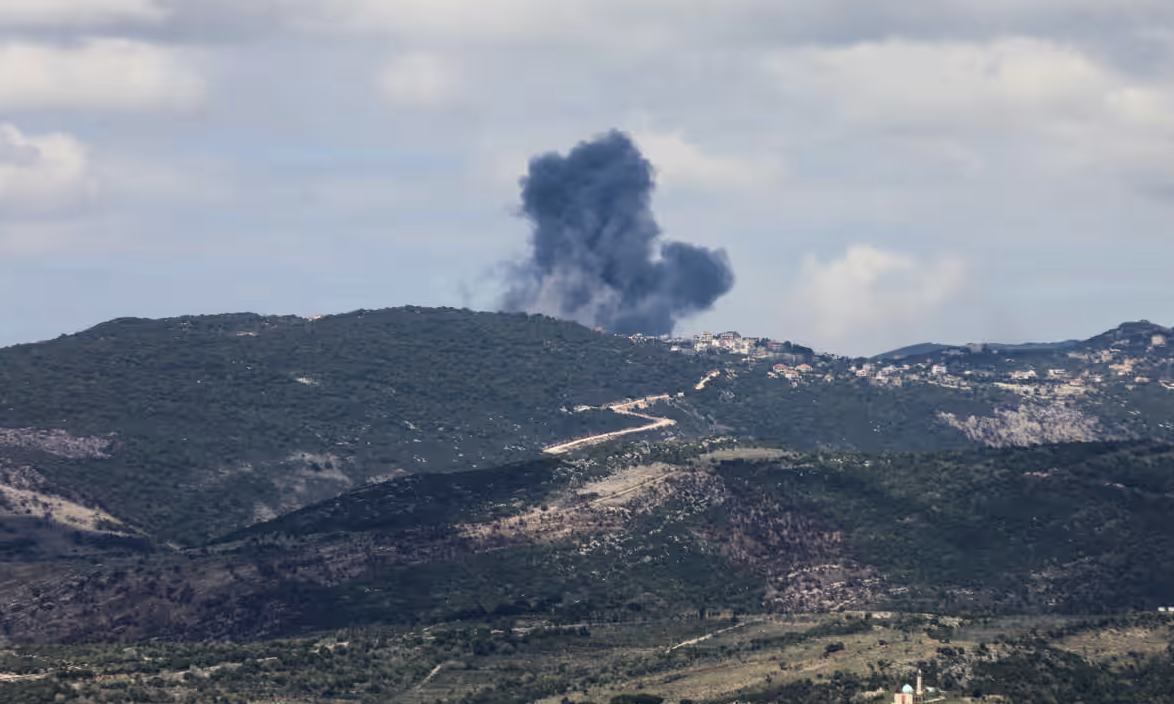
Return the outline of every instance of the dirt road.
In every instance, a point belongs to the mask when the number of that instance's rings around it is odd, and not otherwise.
[[[693,639],[687,640],[667,648],[665,652],[667,654],[676,649],[701,642],[709,639],[715,636],[755,623],[761,622],[761,618],[760,620],[742,622],[729,627],[718,630]]]
[[[676,424],[675,420],[664,418],[660,418],[636,412],[634,408],[643,408],[660,400],[666,400],[670,398],[670,394],[662,394],[629,401],[606,404],[599,408],[608,409],[618,413],[646,419],[651,422],[647,425],[616,431],[598,434],[544,448],[543,452],[549,454],[560,454],[576,448],[582,447],[625,435],[640,432],[644,432]],[[716,370],[709,373],[695,385],[695,390],[702,390],[709,381],[717,377],[721,372]]]
[[[646,419],[651,422],[646,425],[594,435],[544,448],[543,452],[549,454],[560,454],[576,448],[601,442],[628,434],[647,431],[676,424],[675,420],[651,416],[633,411],[632,408],[642,408],[657,401],[668,399],[669,394],[663,394],[621,403],[610,404],[600,407],[622,414]]]
[[[695,386],[695,390],[703,390],[707,383],[713,379],[720,375],[720,371],[716,370],[711,372],[701,379]]]

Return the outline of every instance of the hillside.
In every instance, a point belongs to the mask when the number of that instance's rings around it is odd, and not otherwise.
[[[309,320],[242,315],[115,321],[49,342],[0,350],[0,630],[15,642],[259,638],[362,625],[529,618],[562,625],[726,610],[792,613],[871,609],[1084,614],[1143,609],[1171,601],[1170,513],[1174,494],[1174,355],[1164,327],[1133,322],[1064,349],[942,348],[921,359],[872,361],[813,354],[795,345],[746,345],[754,354],[684,353],[659,340],[606,335],[545,317],[403,307]],[[542,452],[569,440],[647,424],[658,428],[554,455]]]
[[[1042,343],[1029,342],[1025,343],[981,343],[982,347],[1003,352],[1020,353],[1038,351],[1057,351],[1078,346],[1084,341],[1073,339],[1058,342]],[[873,360],[898,359],[913,357],[922,357],[941,352],[947,349],[955,349],[971,347],[968,345],[951,345],[936,343],[921,343],[903,347],[873,356]]]
[[[946,612],[1095,614],[1155,608],[1172,601],[1174,529],[1166,519],[1174,508],[1174,447],[1150,443],[1102,443],[940,453],[808,453],[701,443],[663,443],[617,453],[598,447],[595,455],[448,474],[407,477],[366,488],[253,527],[204,549],[105,559],[102,564],[46,565],[0,582],[0,603],[20,605],[0,612],[4,635],[18,641],[256,638],[359,625],[530,618],[566,625],[721,610],[795,612],[889,609]]]
[[[873,361],[836,358],[783,343],[783,358],[809,357],[804,373],[765,357],[676,353],[658,340],[607,335],[539,316],[406,307],[314,319],[239,314],[154,320],[120,319],[54,341],[0,350],[0,521],[44,517],[58,526],[6,549],[27,557],[79,554],[61,541],[87,541],[90,534],[193,545],[364,485],[409,474],[457,471],[533,459],[546,447],[597,433],[640,426],[647,421],[599,407],[628,397],[665,396],[648,412],[676,423],[639,438],[738,436],[807,451],[932,451],[1145,438],[1174,442],[1174,346],[1163,343],[1170,329],[1140,321],[1063,348],[1040,346],[1002,350],[985,346],[941,347],[915,359]]]
[[[757,437],[800,449],[917,451],[1150,438],[1174,443],[1174,335],[1169,328],[1142,321],[1125,324],[1087,340],[1062,346],[1030,345],[1002,349],[986,345],[934,348],[914,358],[855,360],[819,354],[807,365],[779,364],[776,359],[721,353],[696,355],[721,371],[702,391],[685,399],[692,413],[709,419],[725,433]],[[690,415],[683,408],[678,419]]]
[[[316,320],[243,314],[154,320],[120,319],[46,343],[0,349],[0,467],[31,474],[160,538],[191,543],[321,500],[370,481],[412,473],[482,467],[534,456],[545,444],[634,424],[631,419],[610,412],[574,408],[690,387],[705,371],[699,361],[545,317],[409,307],[324,317]]]

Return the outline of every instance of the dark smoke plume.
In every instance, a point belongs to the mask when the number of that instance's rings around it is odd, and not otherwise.
[[[507,310],[542,313],[625,334],[640,333],[655,335],[670,333],[678,320],[711,307],[714,301],[732,288],[734,277],[725,252],[662,239],[649,204],[654,185],[653,169],[626,134],[614,130],[591,141],[580,143],[565,156],[552,152],[531,159],[528,176],[522,178],[522,215],[532,224],[531,253],[526,260],[512,267],[510,287],[502,303]]]

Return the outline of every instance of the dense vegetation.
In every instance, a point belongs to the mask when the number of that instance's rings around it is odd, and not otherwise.
[[[249,528],[207,548],[146,553],[124,544],[65,569],[48,565],[0,588],[0,615],[4,634],[21,641],[257,638],[372,623],[409,624],[519,616],[540,617],[556,624],[620,621],[635,614],[667,616],[727,609],[801,611],[874,607],[962,612],[1094,614],[1166,606],[1174,577],[1173,528],[1167,518],[1174,509],[1174,447],[1144,442],[1057,445],[1026,449],[928,453],[781,453],[756,459],[705,455],[706,443],[668,443],[590,459],[547,460],[441,475],[412,475],[372,486]],[[664,474],[619,487],[616,500],[581,490],[581,486],[656,462]]]
[[[162,320],[120,319],[51,342],[0,349],[0,428],[60,429],[81,437],[115,434],[116,444],[106,458],[41,457],[35,466],[58,483],[72,486],[164,540],[197,541],[333,495],[373,478],[402,473],[483,467],[532,456],[545,444],[634,424],[630,418],[600,411],[573,413],[575,406],[595,405],[625,397],[679,391],[695,383],[705,367],[688,357],[545,317],[409,307],[325,317],[312,321],[296,317],[263,317],[250,314],[188,317]]]
[[[1012,400],[1014,394],[995,388],[961,390],[929,385],[907,388],[877,387],[863,380],[831,384],[817,384],[795,387],[780,379],[766,379],[763,370],[715,383],[690,401],[731,432],[762,439],[803,450],[882,450],[929,451],[972,447],[973,443],[955,429],[938,420],[938,412],[986,416],[996,407]]]
[[[753,497],[766,492],[786,509],[814,511],[843,531],[858,558],[879,568],[893,584],[912,588],[896,600],[908,607],[996,609],[1002,611],[1051,609],[1080,613],[1156,608],[1169,600],[1168,586],[1174,579],[1174,530],[1168,519],[1174,509],[1174,446],[1143,442],[1077,443],[1027,449],[974,451],[954,453],[816,454],[792,463],[734,462],[724,470]]]
[[[772,361],[735,361],[728,354],[685,356],[654,341],[639,343],[547,317],[408,307],[309,319],[241,314],[153,320],[119,319],[49,342],[0,349],[0,468],[31,465],[52,485],[86,503],[96,503],[158,541],[192,545],[378,480],[405,474],[456,471],[531,459],[547,444],[641,423],[639,418],[584,407],[653,393],[674,395],[656,410],[678,421],[671,431],[680,436],[741,435],[805,450],[928,451],[972,448],[979,442],[943,420],[941,416],[989,418],[1025,402],[1018,394],[987,382],[951,387],[921,381],[903,386],[879,385],[850,373],[847,359],[820,357],[802,385],[767,376]],[[1086,399],[1075,395],[1059,403],[1077,418],[1094,418],[1097,437],[1174,438],[1174,393],[1155,383],[1110,385]],[[1111,345],[1139,356],[1138,374],[1168,375],[1174,357],[1147,344],[1158,326],[1129,324],[1070,349],[1017,351],[1014,359],[987,351],[956,356],[983,375],[1024,363],[1047,369],[1065,364],[1072,349],[1091,354]],[[67,432],[72,451],[32,453],[15,433]],[[718,368],[726,371],[700,391],[693,388],[698,379]],[[787,344],[786,354],[808,359],[810,350]],[[1080,362],[1108,375],[1109,362]]]
[[[1129,326],[1063,350],[1025,350],[1042,376],[1081,353],[1079,373],[1118,374],[1108,347],[1125,349],[1139,361],[1126,378],[1088,393],[1054,394],[1066,382],[1040,379],[1038,390],[915,377],[903,386],[855,376],[850,360],[822,358],[800,383],[767,373],[772,362],[678,353],[537,316],[403,308],[306,320],[242,315],[115,321],[52,342],[0,350],[0,641],[0,701],[446,701],[489,704],[536,700],[652,704],[679,678],[778,657],[737,693],[709,701],[858,702],[860,692],[892,687],[891,649],[869,618],[840,616],[720,645],[699,645],[690,639],[738,630],[738,618],[791,619],[767,614],[885,609],[942,614],[896,616],[905,666],[936,648],[920,665],[935,682],[968,696],[1000,695],[1011,701],[1162,701],[1174,678],[1170,653],[1145,650],[1108,662],[1077,655],[1063,629],[957,647],[959,614],[1020,614],[1032,619],[1147,611],[1169,604],[1174,574],[1174,445],[1174,393],[1154,380],[1167,380],[1174,357],[1152,342],[1154,326]],[[1021,406],[1065,408],[1112,440],[989,450],[941,417],[1004,417]],[[664,433],[553,457],[540,455],[543,445],[644,422],[634,417],[581,406],[653,394],[671,394],[648,412],[679,421]],[[975,378],[994,379],[1027,358],[965,352]],[[1097,626],[1158,632],[1166,625],[1134,621]],[[874,662],[836,669],[867,650]],[[86,505],[109,510],[90,525]],[[701,390],[693,386],[713,369],[722,370]]]

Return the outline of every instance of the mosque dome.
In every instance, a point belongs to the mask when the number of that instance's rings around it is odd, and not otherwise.
[[[902,688],[902,693],[909,694],[913,694],[915,690],[910,684],[905,684]]]

